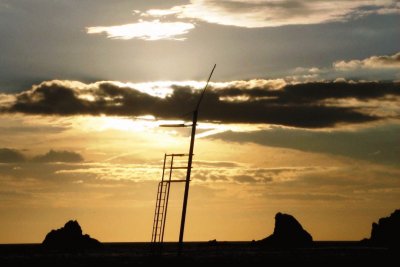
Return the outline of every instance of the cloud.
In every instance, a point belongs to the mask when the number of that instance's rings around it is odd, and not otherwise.
[[[242,184],[268,184],[272,183],[276,184],[285,183],[289,181],[296,180],[298,177],[312,173],[323,173],[329,170],[329,168],[321,167],[279,167],[273,168],[251,167],[245,165],[233,167],[206,167],[198,165],[196,160],[193,172],[193,182],[197,184],[202,183],[211,184],[209,183]]]
[[[400,52],[387,55],[374,55],[367,58],[361,59],[340,60],[332,63],[331,67],[313,67],[309,68],[299,67],[295,68],[291,74],[285,77],[286,83],[300,83],[321,81],[330,80],[343,80],[341,81],[351,80],[357,77],[356,80],[367,80],[371,81],[376,80],[394,80],[398,81],[400,76]]]
[[[220,139],[225,141],[245,143],[250,142],[270,147],[277,147],[294,149],[309,152],[325,153],[335,155],[388,165],[396,167],[400,166],[400,160],[399,156],[400,150],[399,136],[400,128],[398,124],[389,124],[355,130],[314,131],[276,127],[266,130],[254,132],[244,133],[227,132],[215,135],[212,138]]]
[[[75,152],[65,151],[59,151],[51,150],[44,155],[40,155],[33,158],[33,161],[38,162],[69,162],[67,163],[81,162],[83,161],[83,157],[79,154]]]
[[[291,194],[283,193],[266,193],[265,196],[266,198],[271,199],[289,200],[304,201],[339,201],[350,200],[348,199],[354,200],[355,198],[332,193],[300,193],[289,193]]]
[[[14,96],[10,94],[8,94],[0,93],[0,109],[3,106],[7,106],[12,104],[15,100],[15,96]]]
[[[140,21],[136,23],[114,26],[103,26],[87,27],[87,34],[98,34],[103,33],[107,34],[107,37],[113,39],[120,39],[124,40],[135,39],[140,39],[149,41],[162,40],[185,40],[185,38],[181,36],[187,33],[195,27],[192,23],[182,22],[161,22],[158,20],[154,20],[152,21]]]
[[[24,155],[20,152],[18,150],[6,148],[0,148],[0,163],[7,163],[24,162],[26,159]]]
[[[264,27],[273,27],[287,25],[310,24],[315,24],[336,21],[344,21],[352,18],[356,18],[372,14],[384,14],[399,13],[400,7],[397,1],[391,0],[380,1],[364,0],[350,1],[346,0],[336,1],[331,1],[317,0],[313,1],[301,0],[297,1],[281,0],[226,0],[222,1],[212,0],[191,0],[190,4],[177,6],[167,9],[153,9],[149,10],[142,15],[146,16],[159,17],[174,16],[180,19],[195,19],[211,23],[241,27],[253,28]]]
[[[64,175],[67,177],[73,177],[86,180],[87,179],[91,180],[116,181],[132,181],[136,182],[153,181],[158,180],[160,176],[160,165],[142,164],[124,164],[105,162],[99,162],[97,163],[88,163],[77,166],[75,168],[65,169],[60,168],[60,169],[56,171],[56,175]]]
[[[138,22],[113,26],[93,26],[85,28],[88,34],[96,34],[105,33],[108,38],[125,40],[134,39],[139,39],[151,41],[160,40],[185,40],[183,36],[195,28],[194,21],[203,21],[208,23],[249,28],[275,27],[284,25],[315,24],[348,20],[374,14],[391,14],[400,12],[400,7],[396,0],[385,0],[378,3],[372,0],[364,0],[350,1],[346,0],[336,1],[330,1],[318,0],[312,1],[300,0],[296,1],[282,0],[226,0],[222,1],[212,0],[191,0],[189,4],[175,6],[163,9],[152,9],[142,12],[138,10],[133,11],[133,16],[141,16]],[[142,18],[152,19],[147,21]]]
[[[38,155],[30,158],[20,151],[15,149],[4,148],[0,148],[0,163],[9,163],[32,162],[41,162],[45,163],[50,162],[76,163],[83,161],[83,157],[79,154],[75,152],[69,151],[61,151],[51,150],[43,155]]]
[[[214,167],[231,168],[240,167],[240,164],[236,162],[220,161],[212,161],[196,160],[196,164],[197,166],[208,167]]]
[[[361,60],[339,61],[333,63],[333,67],[337,70],[344,71],[360,69],[395,69],[400,70],[400,52],[392,55],[374,56]]]
[[[258,181],[253,177],[248,175],[237,175],[233,177],[233,180],[238,182],[239,183],[254,183]]]
[[[219,83],[216,88],[212,88],[206,93],[200,112],[201,119],[214,122],[231,123],[270,124],[308,128],[325,128],[343,124],[364,123],[388,119],[398,119],[400,115],[395,104],[400,93],[400,84],[395,82],[323,82],[288,84],[277,89],[268,82],[263,83],[257,82],[263,86],[246,88],[246,82],[241,83],[227,83],[225,87]],[[3,107],[3,112],[17,112],[29,114],[56,115],[77,115],[86,114],[90,115],[139,116],[152,115],[159,119],[182,119],[183,115],[191,111],[198,99],[200,91],[190,85],[185,86],[181,83],[177,85],[171,82],[168,87],[168,94],[161,96],[155,96],[143,90],[136,90],[134,84],[127,84],[112,82],[101,82],[90,84],[67,81],[49,81],[42,83],[16,95],[14,103],[10,106]],[[392,113],[379,113],[381,100],[387,103],[394,103]],[[344,105],[339,101],[353,98],[359,100],[360,106],[354,105]],[[361,104],[368,103],[368,108]]]

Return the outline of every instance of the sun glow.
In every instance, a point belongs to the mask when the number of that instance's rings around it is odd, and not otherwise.
[[[108,130],[108,129],[124,131],[138,132],[141,131],[149,130],[157,127],[157,123],[153,120],[149,120],[147,116],[146,117],[142,117],[137,119],[122,118],[114,117],[102,117],[100,123],[100,130]]]
[[[156,120],[154,116],[150,115],[143,116],[132,118],[126,118],[105,116],[94,118],[85,118],[85,125],[92,129],[96,129],[99,131],[114,130],[130,132],[135,132],[154,131],[175,135],[180,128],[184,125],[190,132],[191,122],[185,122],[181,120]],[[197,126],[198,134],[196,134],[196,138],[202,138],[228,131],[239,132],[250,132],[268,128],[267,126],[259,125],[235,124],[221,124],[200,122]]]

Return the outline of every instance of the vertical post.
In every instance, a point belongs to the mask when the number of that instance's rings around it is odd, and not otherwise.
[[[185,186],[183,205],[182,212],[180,229],[179,240],[179,253],[181,253],[183,246],[183,240],[185,224],[186,213],[187,207],[189,188],[190,178],[191,174],[192,162],[194,147],[194,145],[196,129],[198,113],[198,112],[197,108],[193,113],[192,127],[190,144],[188,160],[187,172]]]
[[[208,78],[206,85],[201,93],[201,94],[195,109],[193,112],[192,127],[190,144],[188,160],[187,173],[186,177],[185,186],[183,205],[182,212],[180,229],[179,240],[179,254],[181,254],[183,247],[183,240],[185,224],[187,206],[189,189],[190,178],[191,174],[192,162],[194,147],[195,136],[198,116],[198,111],[205,92],[207,88],[212,75],[216,67],[216,64],[214,64],[213,68]]]

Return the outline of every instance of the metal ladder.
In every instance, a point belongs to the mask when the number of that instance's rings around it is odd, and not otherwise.
[[[153,224],[152,236],[151,241],[152,244],[162,244],[164,239],[164,235],[167,215],[168,202],[170,190],[170,184],[173,182],[186,182],[186,179],[174,180],[172,179],[173,169],[187,169],[187,166],[182,166],[174,167],[174,157],[187,157],[189,154],[165,154],[164,157],[162,176],[161,180],[158,185],[156,203]]]

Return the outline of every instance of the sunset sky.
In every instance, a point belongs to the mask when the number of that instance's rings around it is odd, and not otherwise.
[[[185,241],[232,240],[258,240],[272,233],[276,212],[292,213],[315,240],[358,240],[370,236],[371,223],[400,207],[400,0],[292,0],[173,0],[0,0],[0,243],[41,243],[47,232],[62,226],[70,219],[77,219],[85,232],[104,242],[129,242],[150,241],[157,188],[161,175],[164,153],[188,153],[190,128],[161,128],[160,124],[190,121],[193,109],[213,65],[217,67],[200,109],[185,234]],[[165,240],[177,242],[183,196],[183,184],[172,184]]]

